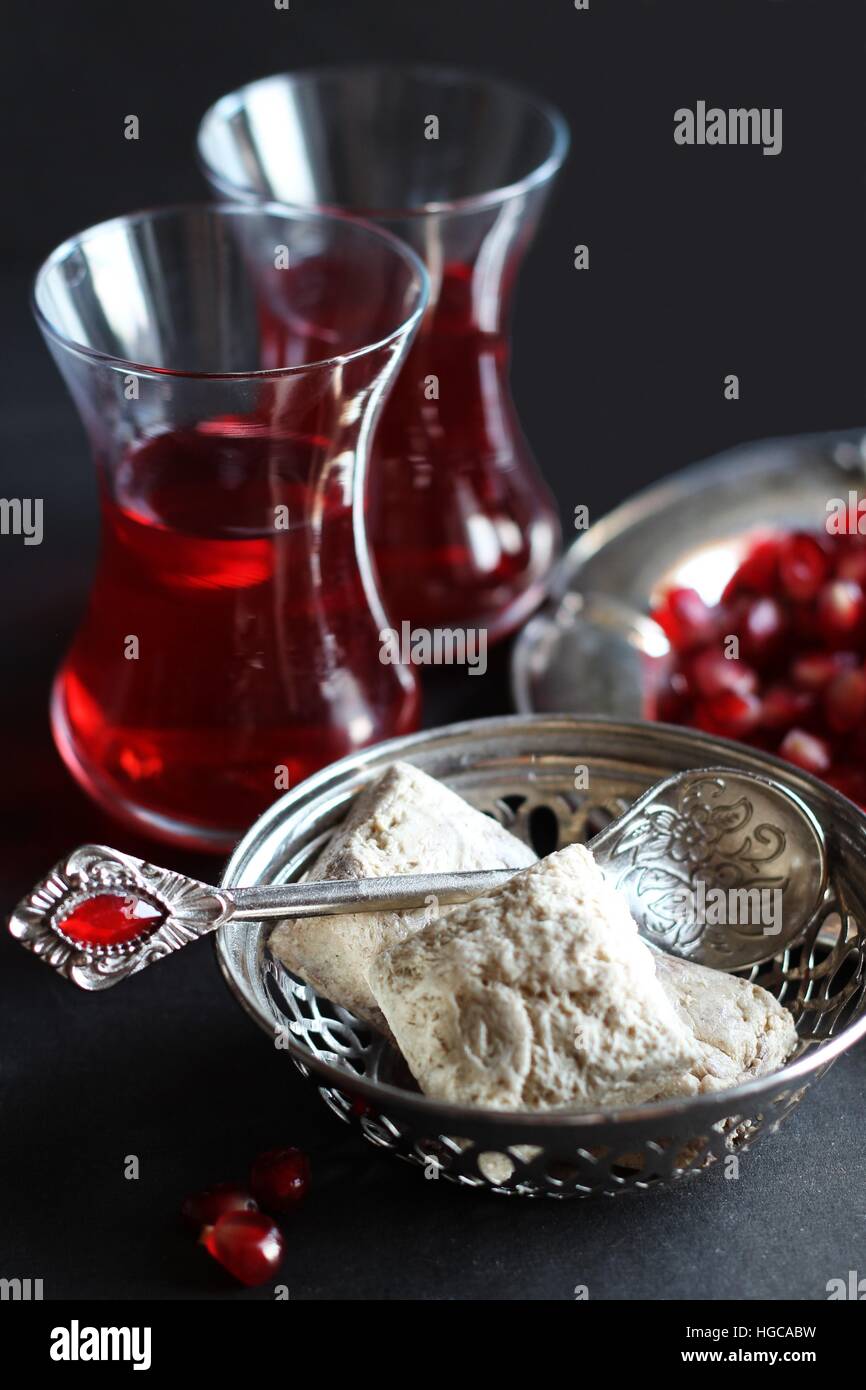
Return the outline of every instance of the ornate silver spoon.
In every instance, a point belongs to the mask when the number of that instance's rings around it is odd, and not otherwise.
[[[592,852],[608,877],[626,897],[643,937],[652,945],[709,966],[733,971],[771,958],[803,932],[819,906],[826,886],[827,870],[823,832],[811,811],[798,796],[766,778],[722,768],[679,773],[658,783],[591,841]],[[14,938],[84,990],[104,989],[233,920],[288,919],[339,913],[411,909],[463,902],[503,885],[516,870],[401,876],[361,880],[329,880],[238,888],[212,886],[103,846],[86,845],[72,852],[18,905],[8,924]]]

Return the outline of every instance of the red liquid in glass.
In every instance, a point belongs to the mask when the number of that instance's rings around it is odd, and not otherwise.
[[[93,794],[116,810],[195,844],[203,841],[195,828],[229,840],[289,786],[345,753],[416,726],[418,686],[407,672],[380,663],[378,625],[361,578],[353,531],[350,478],[337,461],[318,471],[315,460],[328,452],[328,441],[279,431],[253,417],[224,419],[160,435],[132,450],[102,478],[103,544],[89,612],[59,677],[55,694],[55,730],[64,755]],[[137,659],[127,659],[131,638],[137,639]]]
[[[385,599],[391,619],[429,628],[453,625],[486,628],[491,641],[517,628],[539,601],[560,540],[559,520],[523,437],[508,385],[509,346],[505,331],[483,331],[473,302],[473,267],[453,263],[445,268],[439,297],[421,327],[384,410],[373,440],[370,470],[368,526]],[[427,399],[438,388],[438,398]]]
[[[516,629],[541,600],[560,537],[559,519],[523,436],[508,386],[509,345],[505,330],[485,331],[479,326],[472,267],[455,263],[446,266],[436,301],[426,315],[383,408],[372,442],[367,487],[367,529],[390,621],[429,629],[454,626],[486,629],[490,642]],[[274,368],[328,356],[356,319],[366,322],[368,292],[362,275],[350,277],[322,259],[316,278],[312,262],[306,261],[299,284],[289,272],[271,279],[259,309],[264,361]],[[311,285],[311,313],[305,317],[303,295]]]

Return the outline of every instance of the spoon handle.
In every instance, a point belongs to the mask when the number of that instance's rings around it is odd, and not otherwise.
[[[501,886],[517,869],[476,872],[395,876],[361,880],[327,880],[279,885],[220,888],[102,846],[88,845],[71,852],[18,906],[9,919],[9,931],[24,946],[78,986],[87,990],[102,990],[229,923],[277,918],[285,920],[333,914],[421,908],[464,902]]]
[[[278,885],[245,887],[219,890],[229,909],[229,915],[222,921],[236,920],[291,919],[382,910],[401,910],[464,902],[502,886],[517,870],[500,870],[412,875],[394,875],[371,879],[349,880],[326,880]]]
[[[768,960],[801,935],[823,900],[827,879],[827,859],[822,830],[813,813],[795,792],[764,776],[720,767],[679,772],[656,784],[589,843],[597,862],[625,898],[644,940],[701,964],[732,971]],[[389,910],[396,911],[464,902],[501,886],[517,869],[225,888],[215,887],[102,846],[87,845],[71,853],[21,902],[9,921],[10,932],[24,946],[83,989],[101,990],[230,922]]]

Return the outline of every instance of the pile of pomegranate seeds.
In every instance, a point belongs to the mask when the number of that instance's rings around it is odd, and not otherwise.
[[[311,1182],[310,1165],[307,1156],[295,1147],[261,1153],[252,1164],[250,1192],[235,1184],[220,1184],[188,1198],[182,1206],[181,1215],[187,1227],[199,1232],[199,1241],[214,1259],[243,1284],[253,1287],[269,1282],[279,1270],[285,1251],[283,1235],[270,1214],[287,1213],[306,1196]]]
[[[691,726],[772,752],[821,777],[862,805],[866,800],[866,536],[793,533],[763,538],[754,544],[728,584],[718,605],[709,607],[693,589],[672,588],[652,614],[670,640],[675,658],[668,686],[658,699],[658,719]]]

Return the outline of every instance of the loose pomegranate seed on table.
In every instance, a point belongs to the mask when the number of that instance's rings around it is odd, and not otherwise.
[[[229,1212],[244,1211],[256,1211],[257,1205],[251,1194],[236,1184],[225,1183],[216,1185],[186,1199],[181,1208],[181,1216],[185,1225],[198,1234],[203,1227],[212,1225],[221,1217]]]
[[[308,1156],[296,1147],[267,1151],[256,1158],[251,1171],[251,1189],[259,1204],[270,1212],[281,1213],[292,1209],[306,1196],[310,1186],[311,1176]]]
[[[657,700],[658,718],[745,742],[778,755],[822,778],[866,806],[866,545],[860,536],[797,533],[769,535],[764,531],[747,550],[716,606],[708,606],[696,591],[679,586],[664,594],[652,614],[667,634],[673,655],[669,681]]]
[[[283,1260],[285,1248],[282,1234],[271,1218],[259,1211],[229,1211],[202,1232],[201,1242],[213,1258],[242,1283],[251,1287],[269,1282],[277,1272]]]

